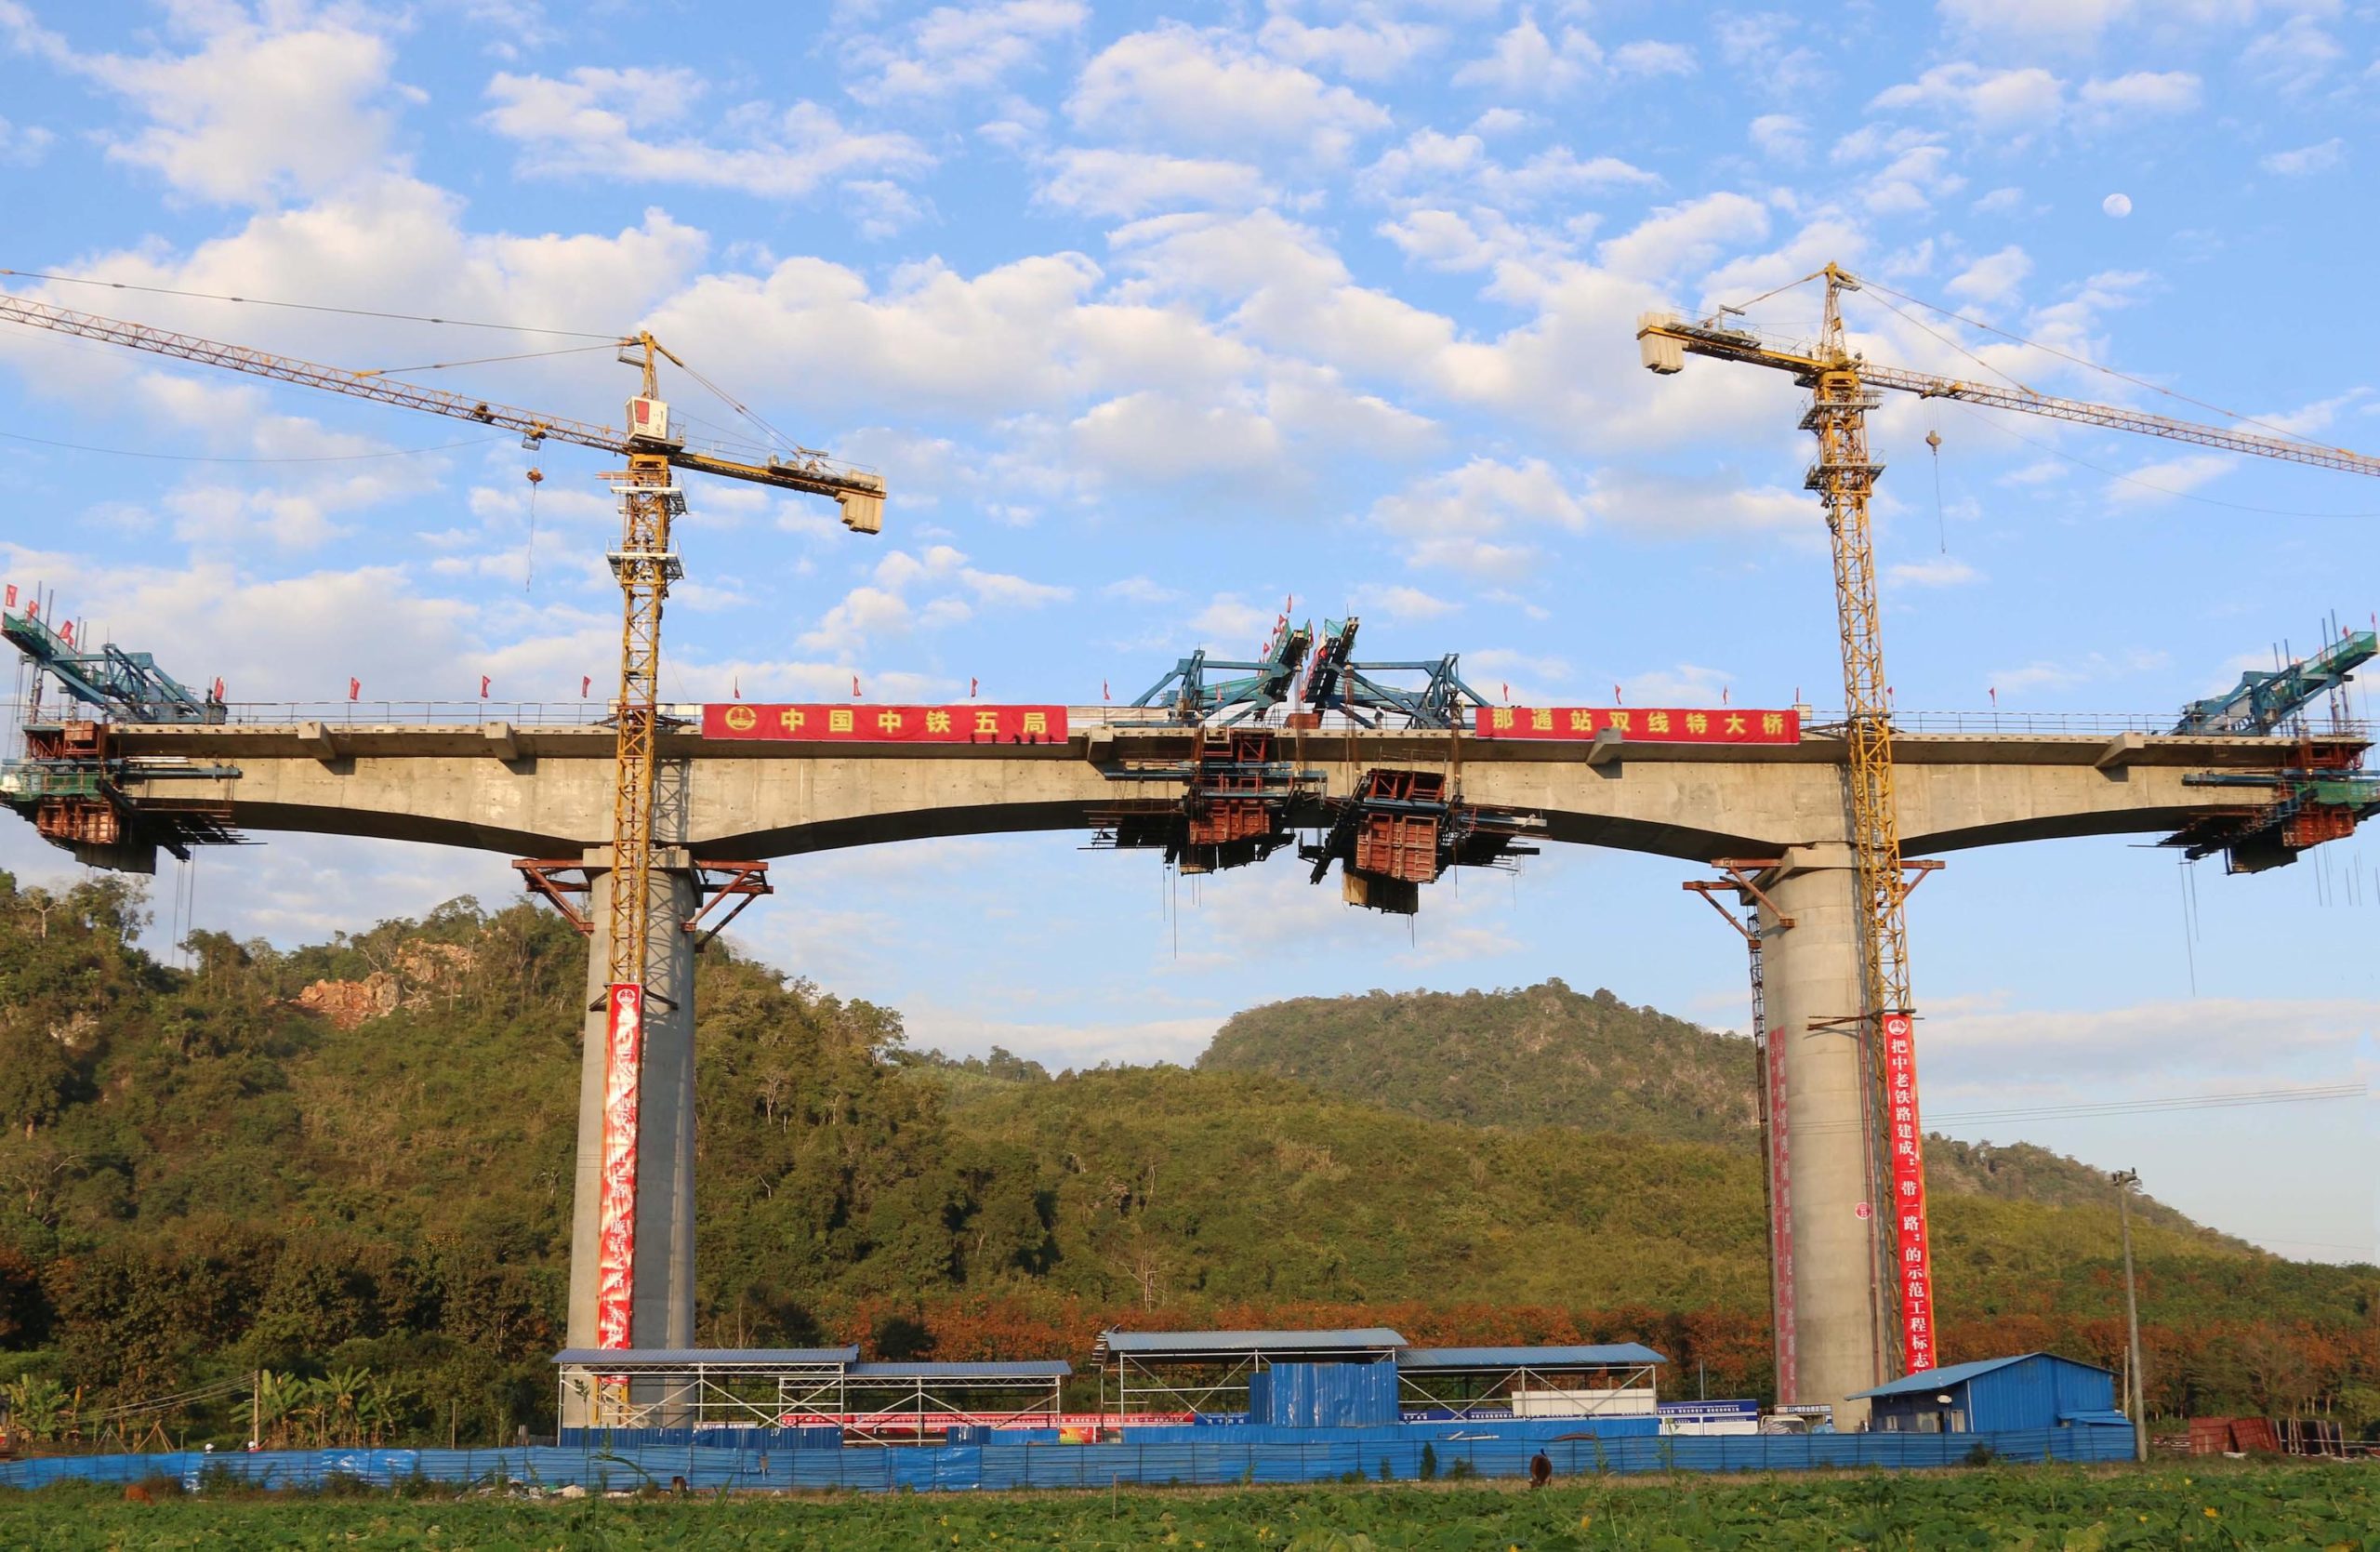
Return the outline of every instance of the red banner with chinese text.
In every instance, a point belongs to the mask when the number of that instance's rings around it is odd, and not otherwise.
[[[1483,737],[1553,739],[1590,739],[1607,730],[1627,741],[1705,744],[1793,744],[1800,738],[1799,713],[1794,710],[1717,708],[1598,708],[1594,709],[1493,707],[1476,709],[1475,731]]]
[[[730,703],[706,705],[703,710],[703,736],[709,738],[840,742],[992,743],[1042,743],[1065,740],[1069,733],[1065,707],[968,704],[945,707]]]
[[[608,988],[601,1169],[599,1194],[598,1282],[596,1297],[596,1346],[608,1349],[634,1346],[632,1327],[642,987],[625,983]]]
[[[1891,1195],[1907,1373],[1912,1373],[1938,1366],[1930,1267],[1930,1248],[1913,1046],[1913,1021],[1906,1012],[1886,1013],[1882,1021],[1888,1126]]]

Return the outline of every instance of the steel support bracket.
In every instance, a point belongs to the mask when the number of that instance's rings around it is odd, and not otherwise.
[[[696,935],[695,952],[700,952],[758,897],[774,893],[766,877],[768,866],[765,862],[696,862],[697,892],[704,896],[694,914],[682,925],[686,934]],[[735,903],[714,923],[703,931],[705,920],[721,901],[733,897]]]

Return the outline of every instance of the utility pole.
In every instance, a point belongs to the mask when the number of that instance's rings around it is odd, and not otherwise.
[[[2147,1462],[2149,1451],[2141,1348],[2137,1314],[2133,1250],[2129,1221],[2129,1198],[2140,1180],[2136,1171],[2129,1170],[2114,1173],[2110,1178],[2118,1189],[2122,1244],[2128,1334],[2129,1400],[2134,1423],[2136,1462]]]

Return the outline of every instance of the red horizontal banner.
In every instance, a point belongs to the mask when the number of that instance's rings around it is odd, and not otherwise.
[[[779,705],[733,702],[703,707],[703,734],[707,738],[838,742],[977,743],[1042,743],[1065,740],[1068,733],[1065,707],[969,704],[945,707],[842,705]]]
[[[1792,744],[1800,741],[1798,711],[1747,709],[1545,708],[1494,707],[1476,710],[1476,733],[1483,737],[1553,739],[1591,739],[1608,729],[1629,742],[1710,744]]]

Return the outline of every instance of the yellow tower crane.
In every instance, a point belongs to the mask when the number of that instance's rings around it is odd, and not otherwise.
[[[1887,1307],[1898,1307],[1898,1350],[1911,1373],[1934,1365],[1933,1280],[1924,1209],[1922,1136],[1916,1108],[1913,1017],[1904,906],[1911,882],[1902,859],[1894,784],[1891,693],[1883,659],[1869,500],[1883,466],[1871,455],[1865,418],[1888,389],[2369,475],[2380,475],[2380,458],[2298,440],[2185,421],[2137,411],[1868,363],[1846,344],[1842,295],[1863,288],[1860,279],[1831,263],[1786,287],[1824,280],[1823,325],[1816,344],[1784,349],[1747,327],[1743,308],[1727,308],[1697,322],[1671,313],[1646,313],[1636,332],[1644,365],[1658,374],[1678,373],[1687,353],[1787,371],[1812,395],[1800,423],[1819,444],[1805,484],[1821,496],[1831,537],[1844,690],[1851,839],[1861,901],[1863,1006],[1857,1015],[1871,1072],[1883,1102],[1871,1107],[1884,1134],[1894,1203],[1916,1202],[1916,1228],[1903,1227],[1894,1266],[1903,1276],[1876,1279],[1879,1320]],[[1872,1145],[1868,1200],[1876,1200]]]
[[[885,488],[881,476],[805,450],[758,463],[685,444],[657,391],[658,360],[693,371],[645,331],[618,340],[620,360],[641,370],[640,391],[627,403],[627,431],[574,418],[536,413],[396,379],[381,373],[324,365],[0,293],[0,321],[516,431],[530,447],[550,439],[623,455],[628,468],[614,478],[623,517],[620,546],[608,559],[623,593],[610,895],[596,1346],[630,1347],[635,1232],[638,1114],[644,994],[648,979],[654,803],[662,615],[669,585],[683,574],[671,542],[671,520],[685,509],[672,471],[683,470],[833,498],[848,528],[866,535],[880,532]]]

